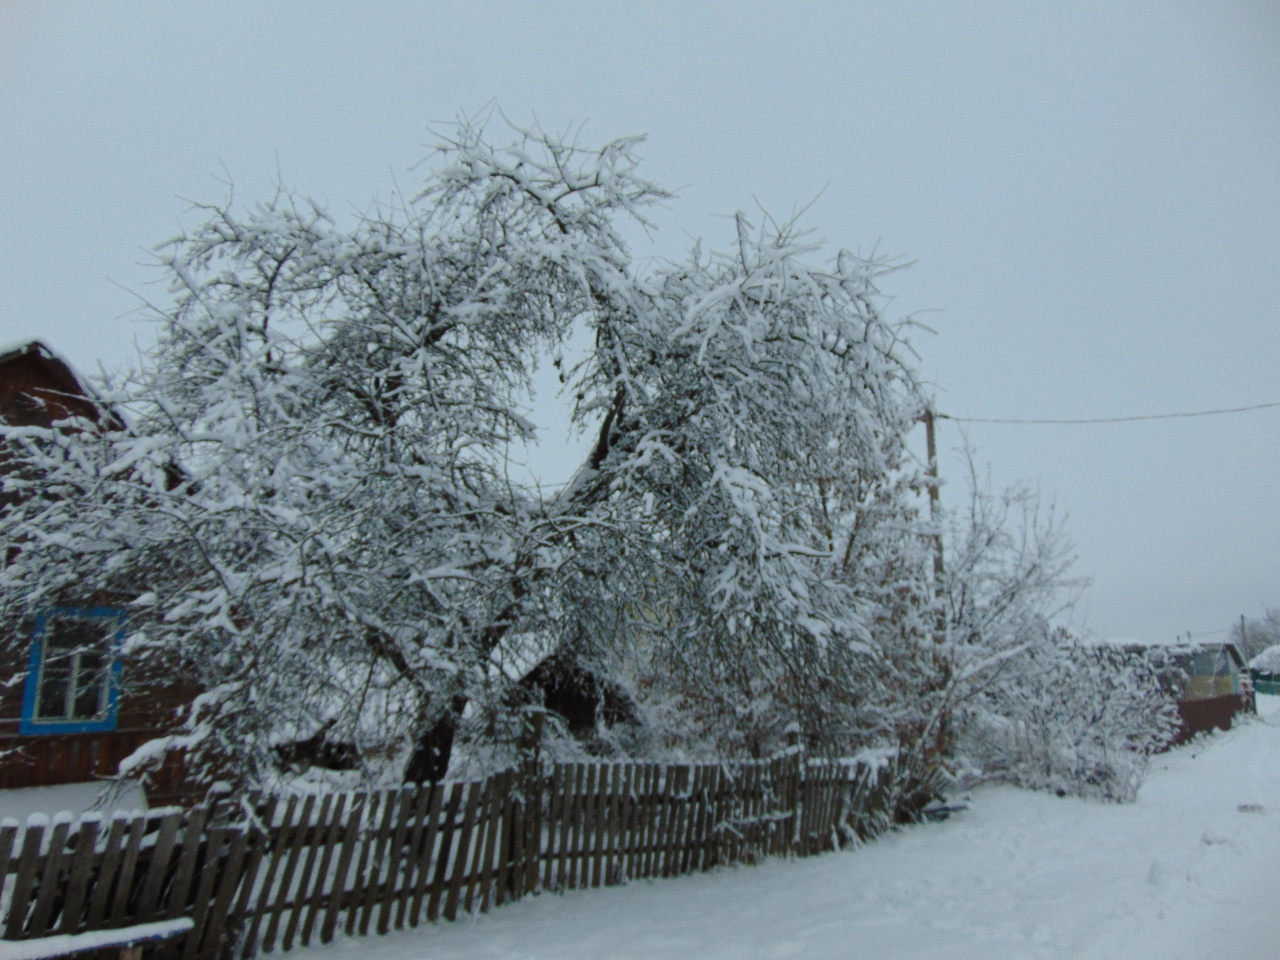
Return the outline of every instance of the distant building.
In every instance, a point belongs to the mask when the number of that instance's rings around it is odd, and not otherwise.
[[[1250,662],[1250,669],[1254,682],[1256,692],[1272,695],[1280,694],[1280,643],[1267,648],[1260,653]]]
[[[1240,649],[1231,641],[1178,641],[1158,643],[1117,639],[1108,643],[1145,656],[1159,668],[1166,684],[1175,693],[1181,725],[1174,743],[1182,743],[1198,733],[1214,729],[1229,729],[1237,713],[1256,711],[1255,693],[1251,676]]]

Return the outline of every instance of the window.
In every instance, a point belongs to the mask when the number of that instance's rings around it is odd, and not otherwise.
[[[70,733],[114,730],[116,721],[120,669],[117,653],[124,634],[124,611],[116,608],[58,607],[38,616],[33,634],[20,729],[21,734]]]

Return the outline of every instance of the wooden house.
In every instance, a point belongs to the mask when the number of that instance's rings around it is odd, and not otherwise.
[[[194,684],[131,664],[121,655],[129,597],[69,596],[23,623],[0,624],[5,635],[0,643],[0,789],[75,783],[114,776],[121,761],[143,744],[172,730],[180,711],[198,691]],[[0,418],[14,426],[48,426],[72,415],[109,427],[123,430],[122,420],[93,397],[68,365],[40,342],[34,340],[0,352]],[[171,756],[147,787],[151,804],[183,799],[197,788],[185,778],[181,756]],[[11,507],[15,501],[12,493],[0,501],[0,512]],[[6,469],[7,458],[0,446],[0,476]]]
[[[583,743],[588,752],[598,754],[608,752],[597,736],[601,726],[611,728],[623,725],[637,726],[639,722],[635,704],[622,686],[583,663],[570,649],[563,649],[542,659],[519,680],[515,700],[538,706],[559,719],[567,733]]]

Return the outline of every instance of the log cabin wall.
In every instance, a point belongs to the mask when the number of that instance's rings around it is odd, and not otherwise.
[[[115,776],[121,761],[143,744],[175,728],[181,711],[199,693],[199,687],[176,674],[124,663],[119,675],[119,695],[114,708],[115,729],[86,732],[21,733],[33,624],[0,625],[0,663],[0,789],[58,785]],[[71,368],[37,340],[0,355],[0,419],[17,426],[49,426],[72,415],[120,427],[119,418],[93,400]],[[172,754],[148,785],[149,803],[160,804],[190,799],[201,790],[188,776],[181,756]],[[13,502],[12,495],[0,494],[0,511]],[[0,476],[6,471],[4,451],[0,448]]]

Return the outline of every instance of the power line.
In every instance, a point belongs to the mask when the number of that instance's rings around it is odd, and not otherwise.
[[[967,423],[1010,424],[1057,424],[1061,425],[1114,423],[1189,418],[1248,412],[1271,408],[1280,407],[1280,401],[1247,406],[1188,412],[1182,412],[1102,418],[1042,419],[982,418],[956,416],[939,412],[934,414],[937,418]]]

